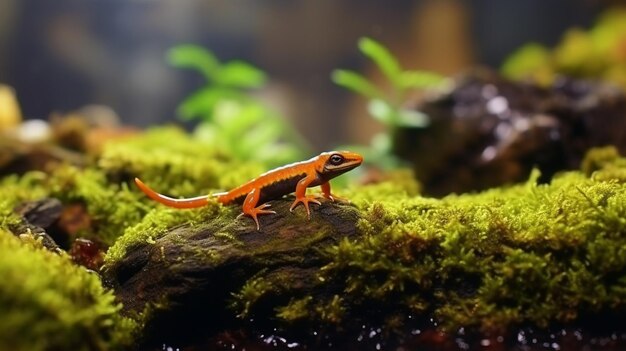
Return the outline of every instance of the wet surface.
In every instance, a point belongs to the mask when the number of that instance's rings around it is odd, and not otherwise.
[[[224,350],[243,350],[254,351],[277,350],[384,350],[407,351],[413,350],[434,351],[464,351],[469,350],[506,351],[609,351],[626,350],[626,329],[607,331],[593,331],[572,327],[555,328],[554,330],[540,330],[532,328],[524,328],[505,334],[496,334],[492,335],[466,331],[463,327],[452,333],[445,333],[434,328],[410,330],[403,336],[389,337],[382,329],[363,326],[353,337],[332,335],[334,333],[313,331],[300,335],[297,339],[275,330],[268,333],[254,333],[242,330],[224,331],[192,345],[171,345],[166,343],[154,350],[173,351]]]

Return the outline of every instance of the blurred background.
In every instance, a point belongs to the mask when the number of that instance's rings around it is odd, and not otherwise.
[[[334,84],[329,77],[336,68],[351,69],[362,73],[384,86],[378,71],[357,49],[359,37],[368,36],[385,44],[405,68],[429,70],[446,75],[453,75],[477,64],[499,67],[507,56],[523,44],[532,41],[552,47],[559,41],[566,29],[575,26],[589,28],[600,11],[615,2],[584,0],[526,0],[522,1],[472,0],[375,1],[371,0],[318,1],[278,0],[265,1],[161,0],[0,0],[0,82],[15,88],[24,117],[45,119],[53,113],[65,113],[89,104],[101,104],[111,107],[125,124],[144,126],[178,121],[175,108],[187,96],[203,84],[203,79],[197,73],[174,68],[165,59],[166,51],[177,44],[194,43],[210,49],[220,60],[242,59],[267,72],[270,81],[259,93],[300,131],[315,149],[327,149],[341,143],[367,141],[381,126],[366,116],[365,99]]]

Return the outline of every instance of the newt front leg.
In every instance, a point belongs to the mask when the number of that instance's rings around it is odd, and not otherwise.
[[[322,196],[334,202],[336,201],[341,202],[348,202],[350,201],[346,199],[335,195],[331,193],[331,189],[329,181],[321,184]]]
[[[302,179],[297,183],[295,192],[296,198],[290,207],[290,211],[293,212],[293,209],[300,203],[302,203],[306,209],[307,213],[307,216],[310,220],[310,215],[309,202],[321,205],[314,195],[306,195],[306,190],[310,184],[317,180],[317,175],[313,173],[309,173],[306,177]]]

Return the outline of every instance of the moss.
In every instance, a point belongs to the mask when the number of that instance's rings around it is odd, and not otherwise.
[[[21,177],[13,175],[0,179],[0,191],[2,194],[0,201],[0,229],[7,230],[20,222],[20,217],[12,210],[20,203],[26,201],[35,200],[45,196],[49,193],[42,185],[46,177],[45,173],[39,172],[31,172]]]
[[[199,191],[207,193],[211,190],[220,189],[231,189],[261,173],[262,169],[260,165],[249,162],[243,163],[235,161],[229,156],[210,144],[204,144],[192,139],[181,130],[173,127],[150,129],[140,137],[121,142],[107,144],[98,162],[99,167],[112,179],[129,179],[136,176],[141,178],[154,189],[176,196],[197,196]]]
[[[63,204],[69,204],[80,203],[85,205],[92,224],[90,228],[85,228],[79,235],[105,243],[107,246],[112,244],[123,232],[125,228],[141,220],[149,208],[139,200],[143,198],[136,190],[132,189],[125,183],[109,183],[101,171],[94,169],[80,169],[70,166],[58,167],[48,180],[47,185],[49,196],[60,199]]]
[[[490,331],[529,323],[543,328],[553,322],[575,322],[580,316],[609,311],[626,311],[626,186],[619,176],[626,168],[626,159],[620,157],[611,149],[591,151],[584,164],[585,172],[568,172],[555,177],[551,184],[536,185],[537,171],[526,184],[489,190],[481,193],[449,196],[442,199],[431,199],[412,196],[389,183],[361,187],[348,196],[363,212],[358,226],[362,236],[357,240],[343,240],[325,252],[327,262],[318,273],[320,284],[315,290],[276,307],[276,317],[288,322],[304,321],[347,325],[363,322],[379,323],[395,330],[403,320],[392,316],[434,316],[443,328],[474,327]],[[385,325],[392,319],[394,325]]]
[[[251,307],[262,297],[274,289],[274,287],[271,282],[263,277],[258,278],[253,278],[247,281],[238,293],[234,295],[234,305],[231,307],[240,311],[238,317],[243,318],[249,316]],[[243,305],[238,305],[238,302],[243,302]]]
[[[83,229],[78,235],[110,245],[120,236],[143,219],[154,208],[160,206],[143,195],[131,182],[133,177],[139,176],[156,190],[174,196],[192,196],[232,188],[259,174],[262,166],[251,163],[243,164],[235,162],[226,155],[218,153],[213,147],[194,141],[181,130],[172,127],[153,129],[135,138],[106,144],[102,154],[95,164],[85,168],[79,168],[68,165],[57,167],[49,175],[39,172],[30,172],[21,177],[13,176],[0,180],[0,190],[5,195],[0,203],[0,217],[9,222],[14,207],[21,202],[48,197],[59,198],[63,204],[84,204],[90,219],[91,226]],[[174,217],[173,213],[163,217],[163,223],[175,224],[174,220],[165,220],[165,217]],[[150,215],[151,220],[161,221]]]
[[[292,299],[287,305],[278,307],[277,310],[277,317],[281,319],[286,321],[291,322],[304,319],[309,316],[310,310],[311,310],[310,305],[313,299],[313,296],[305,296],[307,297],[296,299]]]
[[[611,8],[600,16],[596,24],[588,30],[573,28],[566,31],[557,46],[552,50],[535,43],[526,44],[511,55],[505,62],[502,67],[503,74],[512,79],[525,79],[530,78],[542,84],[549,85],[560,75],[567,75],[576,77],[601,79],[626,88],[626,67],[624,66],[623,39],[626,34],[626,8]]]
[[[114,295],[102,288],[98,276],[74,265],[68,257],[49,252],[39,247],[36,242],[21,243],[19,239],[5,231],[0,230],[0,274],[4,282],[0,286],[0,309],[2,316],[0,320],[0,349],[7,350],[108,350],[130,345],[135,327],[134,321],[118,316],[120,306],[114,302]]]
[[[303,286],[291,282],[289,272],[259,273],[235,295],[233,307],[241,316],[248,315],[259,303],[272,304],[274,316],[288,323],[306,320],[314,324],[351,325],[358,321],[379,322],[395,330],[412,319],[397,316],[433,316],[445,327],[472,326],[489,330],[525,323],[544,326],[552,322],[573,322],[583,314],[626,310],[626,161],[612,148],[591,151],[583,163],[583,172],[568,172],[554,178],[551,184],[536,185],[536,171],[526,184],[437,199],[418,197],[419,186],[405,175],[385,182],[346,189],[339,193],[359,208],[358,239],[342,239],[306,265],[313,278]],[[157,245],[158,239],[170,228],[180,224],[209,222],[220,230],[219,239],[237,243],[226,223],[231,223],[240,209],[222,206],[214,202],[204,208],[185,211],[163,207],[146,198],[126,182],[138,175],[157,190],[175,196],[192,196],[233,187],[259,174],[260,165],[240,164],[210,147],[189,141],[182,132],[172,129],[158,129],[132,140],[107,145],[96,167],[78,168],[70,166],[59,167],[49,176],[34,171],[21,177],[9,177],[0,181],[0,231],[20,220],[11,211],[18,202],[49,196],[58,197],[65,204],[84,203],[95,224],[83,234],[113,244],[106,254],[105,265],[121,260],[130,248],[142,242]],[[13,342],[39,342],[46,338],[31,338],[29,333],[57,333],[49,339],[68,349],[64,343],[82,339],[83,333],[92,333],[100,346],[128,337],[131,322],[116,317],[118,309],[109,293],[102,290],[97,277],[69,264],[68,259],[38,250],[36,240],[26,246],[5,235],[0,242],[0,267],[4,283],[0,289],[11,304],[0,305],[11,316],[17,316],[14,305],[23,309],[23,324],[33,328],[16,331],[8,324],[0,332],[2,343],[11,332],[27,335]],[[76,305],[62,309],[73,313],[57,324],[33,322],[38,318],[47,322],[40,309],[51,304],[37,304],[48,296],[61,307],[65,302],[60,296],[72,296]],[[263,256],[265,266],[272,266],[272,253],[293,245],[293,240],[282,233],[256,246],[254,254]],[[314,247],[325,233],[320,231],[299,241],[306,247]],[[218,253],[198,249],[198,254],[217,265],[223,260]],[[301,224],[305,216],[299,209],[285,222]],[[17,285],[25,283],[23,299],[15,303]],[[15,323],[19,317],[1,318],[0,323]],[[61,285],[59,276],[76,277],[81,283],[69,279]],[[180,259],[167,257],[162,249],[162,260]],[[74,322],[70,331],[63,329]]]
[[[186,210],[174,209],[163,206],[160,206],[152,209],[144,216],[142,220],[124,230],[122,235],[108,251],[105,260],[105,264],[117,261],[123,258],[128,248],[139,243],[144,242],[155,244],[157,239],[169,229],[180,224],[207,221],[232,211],[216,202],[210,202],[208,206],[193,210]],[[205,251],[202,255],[206,255]]]
[[[582,163],[581,168],[585,175],[593,177],[595,180],[604,181],[609,181],[614,180],[622,183],[626,182],[626,159],[621,158],[616,147],[612,146],[608,146],[606,147],[593,149],[588,152]]]

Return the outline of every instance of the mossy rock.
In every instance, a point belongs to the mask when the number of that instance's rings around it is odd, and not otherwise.
[[[173,227],[146,240],[128,240],[128,246],[119,250],[125,254],[108,257],[104,270],[105,279],[113,288],[128,313],[148,312],[144,315],[147,326],[148,344],[176,340],[183,335],[204,335],[209,331],[218,331],[238,323],[235,310],[241,309],[240,317],[246,316],[253,304],[256,309],[270,306],[279,301],[286,304],[292,296],[310,293],[320,282],[316,277],[319,267],[327,263],[323,250],[355,235],[358,212],[354,206],[325,202],[320,206],[312,205],[310,221],[301,207],[289,212],[293,197],[270,202],[277,214],[260,217],[261,229],[257,230],[252,220],[246,217],[236,218],[238,211],[229,210],[216,217],[210,215]],[[232,306],[232,293],[241,293],[243,305]]]
[[[157,224],[157,213],[141,227],[128,231],[108,255],[105,275],[130,313],[144,312],[152,342],[179,341],[231,328],[244,328],[300,333],[325,330],[328,335],[349,335],[351,340],[372,330],[393,340],[409,334],[411,330],[434,327],[450,331],[461,329],[505,334],[511,328],[528,325],[544,328],[557,324],[585,324],[595,317],[617,326],[625,322],[626,302],[626,184],[620,176],[626,163],[608,148],[591,153],[585,161],[587,175],[579,171],[558,174],[550,184],[537,184],[537,170],[526,183],[472,194],[454,195],[439,199],[416,196],[412,186],[393,181],[343,190],[356,207],[325,202],[320,208],[314,206],[310,223],[298,208],[295,215],[288,212],[292,197],[271,202],[277,216],[264,216],[261,221],[262,230],[257,232],[250,218],[235,219],[240,208],[213,205],[193,215],[178,211],[187,221],[179,219],[153,232],[150,223]]]

